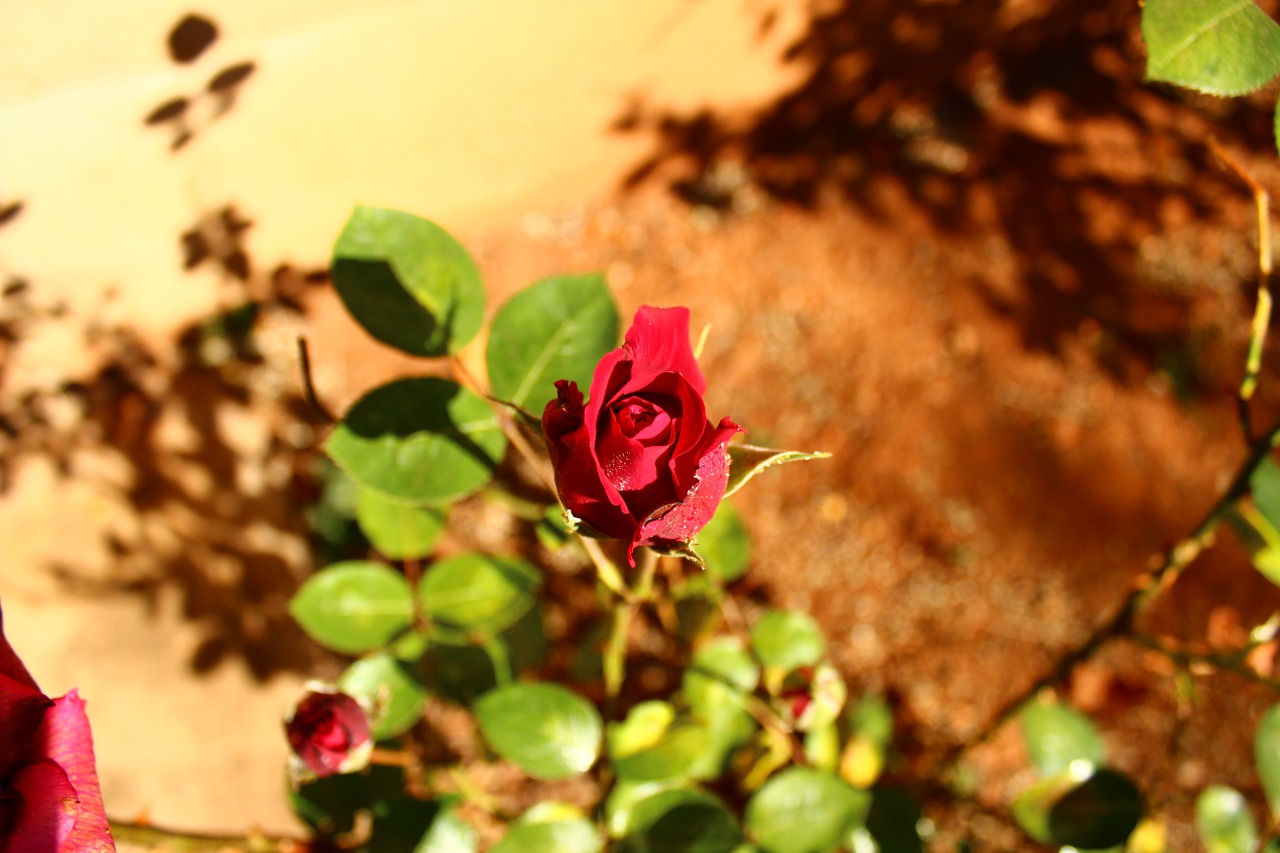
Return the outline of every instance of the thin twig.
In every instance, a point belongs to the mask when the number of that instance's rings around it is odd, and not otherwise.
[[[297,340],[303,384],[304,396],[308,404],[329,424],[336,423],[338,419],[333,414],[319,399],[314,386],[310,359],[309,354],[308,343],[305,337],[299,336]]]

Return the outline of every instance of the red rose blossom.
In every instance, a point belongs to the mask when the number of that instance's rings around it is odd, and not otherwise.
[[[85,703],[74,690],[55,700],[42,693],[4,636],[0,614],[0,850],[4,853],[102,853],[115,850],[99,787]]]
[[[604,535],[630,542],[627,556],[634,566],[634,550],[638,545],[674,546],[689,542],[714,514],[727,486],[729,463],[725,444],[742,429],[726,418],[714,425],[708,420],[703,399],[707,385],[689,343],[689,311],[685,308],[664,309],[645,306],[639,309],[622,347],[604,356],[595,369],[587,403],[574,382],[557,381],[557,397],[546,406],[542,419],[561,503],[576,517]]]
[[[323,777],[360,770],[368,764],[373,745],[369,721],[363,708],[354,698],[333,688],[317,683],[309,683],[304,694],[285,717],[286,736],[293,752],[295,778]]]

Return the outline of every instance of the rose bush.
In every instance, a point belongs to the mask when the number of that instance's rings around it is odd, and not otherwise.
[[[373,746],[370,724],[365,711],[356,699],[329,686],[314,682],[308,684],[304,693],[286,715],[284,721],[287,739],[292,750],[291,774],[297,781],[358,771],[368,765]]]
[[[561,502],[575,517],[604,535],[629,542],[628,557],[634,566],[634,549],[642,545],[672,547],[687,544],[714,514],[727,486],[729,462],[725,444],[742,429],[726,418],[714,426],[707,417],[703,397],[707,385],[690,346],[688,308],[640,307],[621,347],[609,353],[596,365],[587,402],[574,382],[557,381],[557,397],[545,407],[542,420]]]
[[[98,853],[115,850],[100,791],[85,704],[74,690],[55,700],[43,694],[3,634],[3,621],[0,613],[0,853]]]

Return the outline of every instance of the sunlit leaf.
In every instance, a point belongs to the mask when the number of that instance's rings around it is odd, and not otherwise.
[[[556,397],[555,381],[572,380],[586,393],[597,361],[618,344],[619,320],[617,309],[602,275],[590,274],[545,279],[516,294],[499,309],[492,322],[486,349],[486,359],[492,393],[497,398],[540,414],[546,403]]]
[[[1255,853],[1258,841],[1256,825],[1245,798],[1235,789],[1221,785],[1211,785],[1203,790],[1196,800],[1195,815],[1196,826],[1208,853]]]
[[[1102,765],[1104,758],[1104,746],[1100,735],[1090,719],[1067,705],[1057,702],[1048,702],[1035,699],[1025,705],[1019,715],[1026,747],[1033,764],[1042,777],[1050,777],[1066,771],[1074,761],[1085,761],[1094,766]]]
[[[413,613],[411,591],[403,576],[383,565],[365,561],[350,561],[330,565],[310,577],[296,593],[290,604],[290,612],[312,638],[336,651],[355,654],[383,647],[411,624]]]
[[[833,775],[811,768],[791,767],[772,777],[749,801],[746,809],[745,826],[749,835],[769,853],[826,853],[836,848],[849,829],[864,822],[871,803],[871,794],[852,788]]]
[[[424,575],[419,588],[419,594],[424,612],[434,623],[469,634],[492,635],[514,624],[533,607],[541,578],[536,568],[521,559],[496,557],[475,553],[464,553],[434,564]]]
[[[751,631],[751,644],[757,658],[766,668],[784,673],[798,667],[814,665],[820,660],[825,650],[825,641],[817,624],[808,614],[796,611],[770,610],[761,617]]]
[[[561,779],[583,772],[594,763],[600,752],[602,723],[599,713],[586,699],[558,685],[543,683],[522,683],[500,687],[482,696],[475,704],[476,716],[484,737],[498,754],[514,763],[533,776],[544,779]]]
[[[766,468],[791,462],[830,458],[831,454],[824,452],[805,452],[774,449],[742,444],[731,444],[727,447],[730,458],[730,468],[725,497],[731,496],[758,473]]]
[[[490,853],[599,853],[603,848],[603,841],[594,824],[575,808],[562,803],[544,802],[535,806],[511,824],[508,833],[490,849]]]
[[[429,554],[445,528],[445,509],[410,505],[388,499],[372,489],[360,487],[356,505],[356,517],[361,529],[370,542],[381,554],[394,559],[418,559]]]
[[[421,720],[427,692],[424,686],[415,673],[417,667],[398,660],[388,652],[380,652],[354,662],[339,679],[338,685],[346,694],[364,699],[368,708],[372,734],[376,741],[399,735]]]
[[[1211,94],[1225,96],[1243,95],[1260,88],[1280,73],[1280,27],[1251,0],[1146,0],[1142,7],[1141,27],[1148,54],[1146,79],[1168,82]]]
[[[750,559],[750,540],[739,514],[730,502],[723,501],[710,522],[697,534],[696,549],[704,562],[709,575],[722,583],[728,583],[738,579],[746,572]]]

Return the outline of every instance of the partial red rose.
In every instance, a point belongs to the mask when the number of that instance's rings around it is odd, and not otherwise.
[[[293,776],[299,780],[358,771],[368,765],[373,746],[370,725],[366,712],[356,699],[332,687],[314,682],[307,685],[304,693],[286,715],[284,722],[287,738],[293,753]]]
[[[557,397],[546,406],[542,420],[561,502],[574,516],[602,534],[629,542],[628,557],[634,566],[634,549],[643,545],[666,547],[688,543],[712,518],[727,486],[729,465],[726,443],[742,429],[726,418],[715,425],[708,419],[703,398],[707,385],[690,346],[688,308],[640,307],[621,347],[603,357],[595,369],[587,401],[573,382],[557,381]]]
[[[55,700],[43,694],[3,634],[3,619],[0,613],[0,853],[101,853],[115,850],[100,791],[85,703],[74,690]]]

